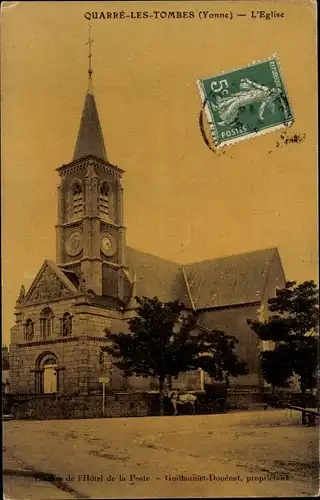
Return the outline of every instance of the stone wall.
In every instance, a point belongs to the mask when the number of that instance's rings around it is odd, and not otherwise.
[[[73,329],[78,330],[80,326],[78,322],[80,318],[74,316],[74,312],[73,307],[74,303],[74,299],[59,299],[61,300],[56,300],[49,303],[44,303],[32,304],[21,307],[16,315],[17,319],[16,326],[11,331],[11,344],[24,342],[24,325],[28,319],[32,319],[34,331],[33,341],[41,341],[40,320],[40,315],[44,308],[49,307],[53,311],[52,332],[51,338],[61,337],[61,321],[60,321],[65,313],[69,313],[73,316],[72,321],[73,325]]]
[[[119,312],[91,305],[86,297],[79,296],[72,299],[56,300],[49,303],[30,304],[17,310],[17,322],[11,331],[10,362],[10,383],[12,392],[27,393],[33,393],[37,391],[35,370],[39,368],[37,364],[41,356],[46,353],[51,354],[58,360],[59,370],[59,392],[74,393],[79,391],[83,393],[100,388],[99,377],[105,367],[100,364],[100,349],[106,344],[105,329],[118,331],[127,327]],[[44,306],[50,306],[54,314],[52,334],[46,339],[41,338],[40,325],[40,316]],[[68,337],[61,336],[60,321],[66,311],[72,315],[72,334]],[[31,341],[24,338],[24,324],[29,317],[34,322],[34,336]]]
[[[14,395],[15,404],[11,406],[17,419],[45,420],[68,419],[103,418],[102,401],[102,394],[73,396],[63,395],[59,396],[53,395],[31,395],[28,397],[24,395]],[[123,394],[107,394],[105,401],[105,411],[104,416],[109,417],[146,416],[150,414],[150,404],[149,399],[140,394]]]
[[[17,419],[45,420],[68,419],[103,418],[102,401],[102,393],[86,395],[68,395],[8,394],[3,394],[3,412],[8,413],[13,413]],[[218,403],[217,398],[225,399],[225,392],[220,390],[213,393],[198,392],[194,391],[197,396],[199,403],[196,408],[197,414],[210,413],[215,413],[227,410],[244,410],[273,401],[277,398],[288,402],[294,399],[296,404],[301,404],[301,395],[289,391],[279,390],[276,396],[267,391],[262,393],[254,389],[228,389],[226,405],[222,402]],[[105,408],[104,417],[133,417],[159,415],[159,392],[119,392],[115,393],[107,392],[105,399]],[[165,398],[164,405],[165,415],[173,415],[173,408],[168,398]],[[305,406],[316,405],[317,397],[308,394],[310,400]],[[190,413],[191,408],[187,406],[179,406],[179,413]]]
[[[250,390],[238,390],[230,389],[228,391],[227,400],[228,408],[232,410],[233,409],[248,409],[254,405],[263,401],[263,395],[258,391],[254,389]]]
[[[46,354],[51,354],[58,359],[59,377],[59,392],[69,393],[82,392],[86,393],[90,390],[98,389],[100,386],[98,381],[100,366],[99,361],[101,348],[106,342],[104,338],[81,337],[72,337],[62,339],[48,340],[44,342],[34,343],[29,343],[11,346],[10,353],[11,366],[10,371],[10,387],[12,392],[25,393],[34,393],[36,390],[36,376],[37,360],[42,356]]]
[[[51,354],[57,358],[60,367],[65,368],[59,372],[59,385],[60,389],[67,392],[74,387],[79,387],[79,379],[81,367],[85,362],[84,354],[81,348],[83,341],[74,337],[62,339],[48,340],[43,342],[33,343],[27,343],[16,345],[12,345],[10,349],[10,361],[11,365],[10,372],[10,386],[12,392],[27,393],[34,393],[36,390],[36,375],[34,371],[37,366],[37,361],[40,356],[46,353]]]
[[[32,341],[42,341],[40,329],[40,317],[41,313],[45,307],[50,307],[53,313],[52,332],[49,340],[61,338],[61,321],[65,313],[70,313],[72,317],[72,333],[74,336],[85,335],[105,337],[105,329],[107,328],[113,331],[119,331],[126,327],[123,315],[116,311],[109,310],[105,308],[90,304],[88,297],[79,296],[71,299],[60,299],[44,303],[32,304],[21,307],[17,310],[16,315],[17,320],[15,325],[11,330],[11,345],[26,342],[24,338],[24,325],[28,319],[31,319],[34,325],[34,335]]]
[[[109,417],[137,417],[159,415],[159,394],[148,392],[135,393],[129,392],[109,393],[105,396],[105,411],[103,416],[102,403],[102,393],[87,395],[14,395],[5,395],[3,403],[8,412],[13,413],[17,419],[45,420],[98,418]],[[258,403],[266,400],[266,394],[262,394],[256,391],[242,390],[237,391],[228,390],[227,406],[229,410],[240,409],[247,409]],[[208,395],[203,392],[196,392],[198,399],[197,413],[216,413],[221,411],[223,407],[208,399]],[[169,399],[165,398],[164,405],[165,415],[173,415],[173,409]],[[179,413],[191,413],[191,406],[179,406]]]

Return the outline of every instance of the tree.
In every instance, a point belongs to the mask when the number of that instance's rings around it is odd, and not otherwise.
[[[284,387],[285,385],[292,376],[293,370],[292,360],[289,354],[288,350],[288,346],[286,344],[277,346],[274,350],[267,350],[262,352],[260,356],[261,362],[261,371],[264,378],[272,387],[272,394],[274,395],[276,387]]]
[[[137,376],[157,378],[159,383],[160,401],[160,415],[164,414],[164,385],[166,378],[170,386],[172,377],[177,377],[181,373],[201,368],[217,380],[222,380],[225,374],[235,376],[247,373],[244,362],[240,361],[234,350],[237,340],[233,337],[216,330],[212,331],[200,326],[197,322],[198,315],[193,312],[187,313],[183,304],[178,301],[170,302],[161,302],[156,296],[152,299],[135,297],[138,303],[137,315],[128,321],[129,333],[115,333],[105,330],[105,334],[111,343],[102,349],[114,358],[114,364],[124,372],[125,376]]]
[[[317,386],[316,377],[316,372],[318,367],[319,355],[319,338],[315,335],[307,336],[302,340],[294,341],[292,343],[293,361],[294,359],[293,368],[294,373],[299,377],[301,389],[301,393],[304,395],[307,389],[312,389]]]
[[[318,297],[319,291],[314,281],[308,281],[298,284],[293,281],[286,283],[285,288],[276,291],[276,296],[268,300],[269,310],[278,314],[271,315],[266,321],[259,321],[247,320],[249,325],[262,341],[273,341],[275,348],[261,353],[262,369],[265,380],[272,385],[281,387],[291,376],[296,375],[299,379],[302,394],[304,395],[307,388],[314,388],[318,355],[318,320],[319,314]]]
[[[235,376],[247,373],[244,362],[240,361],[234,350],[237,340],[233,337],[218,330],[211,331],[200,326],[197,322],[197,314],[193,312],[187,313],[183,304],[179,301],[169,302],[161,302],[156,296],[152,299],[135,297],[138,303],[137,315],[128,321],[129,333],[115,333],[105,330],[106,337],[110,340],[110,344],[102,349],[114,358],[114,364],[124,372],[124,376],[153,377],[158,379],[160,396],[160,415],[164,414],[164,385],[166,378],[170,386],[172,377],[177,377],[181,373],[201,368],[217,380],[222,380],[225,374]]]
[[[201,332],[198,336],[199,348],[199,352],[203,354],[198,357],[198,366],[204,370],[212,379],[225,382],[227,388],[229,384],[229,376],[235,376],[244,375],[248,373],[245,361],[240,360],[234,349],[239,342],[235,337],[227,334],[219,330],[206,330]]]
[[[137,376],[157,378],[159,382],[160,402],[160,414],[164,415],[164,384],[166,378],[176,376],[180,373],[194,369],[198,352],[198,345],[192,335],[196,322],[195,314],[182,315],[184,308],[183,304],[178,301],[170,302],[161,302],[156,296],[152,299],[135,297],[138,303],[135,317],[129,320],[129,333],[105,333],[111,344],[102,349],[115,359],[114,364],[124,372],[125,376]]]

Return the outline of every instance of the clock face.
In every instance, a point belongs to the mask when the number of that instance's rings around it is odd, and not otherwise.
[[[66,242],[66,247],[67,253],[71,256],[75,256],[79,254],[82,250],[83,246],[82,241],[82,232],[78,230],[73,230],[69,235]]]
[[[104,255],[109,256],[109,257],[114,255],[116,251],[116,246],[114,238],[109,234],[104,234],[101,239],[101,250]]]

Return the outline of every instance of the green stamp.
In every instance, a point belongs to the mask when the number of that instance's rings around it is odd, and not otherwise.
[[[255,62],[244,68],[234,70],[211,77],[198,80],[197,82],[203,104],[213,137],[215,147],[217,148],[288,126],[293,122],[293,115],[277,58],[274,57],[264,61]]]

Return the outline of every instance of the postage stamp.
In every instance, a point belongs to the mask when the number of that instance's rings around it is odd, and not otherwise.
[[[198,80],[197,84],[213,137],[215,147],[219,148],[228,145],[290,125],[294,119],[277,57],[275,56],[267,60],[255,62],[244,68],[237,69],[214,76]]]

